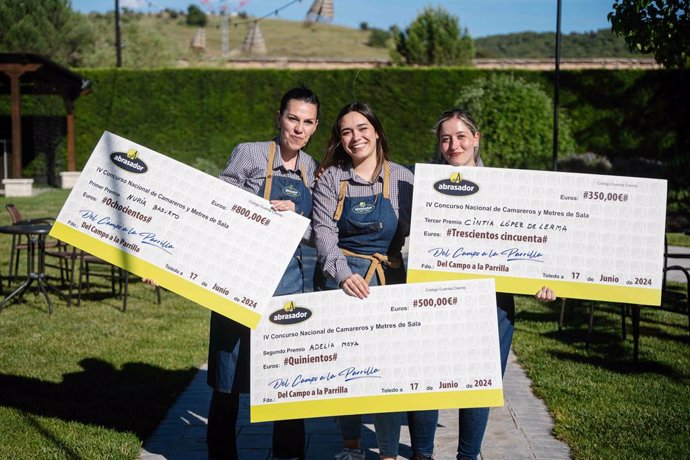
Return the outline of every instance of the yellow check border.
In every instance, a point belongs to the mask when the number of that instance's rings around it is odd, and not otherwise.
[[[661,302],[661,293],[659,289],[628,286],[616,286],[574,282],[551,279],[537,279],[475,274],[471,273],[450,272],[429,270],[408,269],[407,283],[488,278],[494,278],[496,282],[496,291],[501,292],[507,292],[534,295],[542,286],[548,286],[555,291],[559,298],[569,298],[606,301],[644,305],[659,306]]]
[[[256,405],[251,406],[250,420],[252,423],[286,419],[322,417],[326,416],[398,412],[402,406],[410,411],[475,407],[495,407],[504,405],[503,389],[488,389],[486,390],[474,390],[412,394],[389,394],[378,396],[356,397],[332,399],[321,399],[306,401],[297,401]]]
[[[50,232],[51,236],[105,260],[110,263],[139,276],[152,279],[159,285],[188,299],[253,329],[258,325],[261,315],[207,289],[194,283],[189,280],[117,248],[97,238],[82,232],[60,222],[55,222]]]

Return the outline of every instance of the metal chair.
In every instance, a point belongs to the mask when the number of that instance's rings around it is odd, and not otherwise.
[[[13,235],[12,240],[10,254],[10,262],[8,270],[8,286],[10,286],[12,280],[17,278],[19,262],[21,251],[27,250],[29,245],[28,236],[25,242],[23,235]],[[16,206],[8,203],[5,207],[9,214],[13,225],[37,223],[48,223],[52,224],[55,218],[49,217],[43,217],[31,219],[24,219]],[[54,248],[59,247],[63,244],[57,240],[45,241],[44,248]]]
[[[669,254],[667,240],[665,237],[664,254],[664,262],[662,282],[662,308],[669,311],[684,314],[688,316],[688,332],[690,335],[690,269],[679,265],[669,265],[669,258],[679,258],[690,259],[690,254]],[[667,282],[667,274],[674,271],[679,271],[685,276],[685,292],[681,289],[669,286]]]
[[[101,277],[109,280],[111,284],[111,289],[112,295],[116,295],[116,285],[118,293],[122,299],[122,311],[126,312],[129,290],[130,276],[129,272],[93,255],[81,250],[77,250],[73,261],[71,279],[74,280],[74,271],[78,261],[78,281],[76,285],[77,291],[77,306],[79,306],[81,301],[82,290],[88,291],[91,285],[90,281],[90,277]],[[157,300],[157,304],[161,305],[161,295],[159,286],[155,286]],[[70,288],[70,295],[73,293]]]
[[[62,287],[68,286],[70,290],[70,297],[74,282],[73,274],[74,272],[73,267],[76,260],[79,256],[77,249],[66,244],[62,244],[53,248],[45,249],[44,252],[45,256],[57,260],[56,264],[47,262],[43,263],[45,267],[54,268],[59,271],[60,285]]]
[[[130,276],[130,272],[124,270],[124,285],[123,306],[122,311],[125,312],[127,307],[128,291]],[[155,288],[157,300],[157,304],[161,306],[161,297],[160,286],[156,285]]]
[[[662,292],[660,309],[676,313],[685,314],[688,318],[688,331],[690,335],[690,269],[679,265],[669,265],[669,258],[685,258],[690,259],[690,254],[669,254],[667,239],[665,235],[662,276]],[[634,351],[633,350],[634,361],[637,362],[639,351],[639,339],[640,305],[621,304],[621,313],[622,338],[626,339],[626,319],[629,315],[632,320]],[[685,276],[685,286],[680,288],[667,284],[667,274],[673,271],[679,271]],[[587,335],[585,341],[588,348],[591,340],[595,302],[590,300],[589,321]],[[562,299],[558,330],[562,331],[566,304],[566,298]]]
[[[112,295],[116,295],[116,283],[119,289],[119,295],[122,296],[123,290],[123,277],[122,270],[106,261],[84,251],[79,250],[74,260],[72,268],[72,279],[74,279],[74,271],[78,261],[78,282],[76,283],[77,291],[77,301],[76,305],[80,306],[82,294],[82,290],[89,292],[92,286],[91,277],[103,278],[109,280]]]

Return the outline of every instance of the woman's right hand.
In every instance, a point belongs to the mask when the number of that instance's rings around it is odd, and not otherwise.
[[[368,284],[360,274],[354,274],[339,284],[345,293],[351,296],[356,297],[363,299],[367,297],[369,293],[369,288]]]
[[[142,282],[150,286],[157,287],[158,285],[155,281],[149,278],[142,278]]]

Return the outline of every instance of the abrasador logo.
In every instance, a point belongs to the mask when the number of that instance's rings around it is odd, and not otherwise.
[[[451,174],[450,178],[438,181],[433,185],[434,189],[439,192],[447,195],[458,196],[464,196],[471,195],[479,191],[479,186],[473,182],[463,179],[461,173],[456,172]]]
[[[312,312],[306,308],[297,306],[293,301],[287,301],[284,305],[283,309],[278,310],[270,315],[269,319],[272,323],[286,325],[299,323],[307,320],[312,316]]]
[[[366,214],[370,213],[375,209],[375,205],[371,203],[368,203],[364,201],[362,201],[353,207],[352,208],[352,212],[356,213],[357,214]]]
[[[291,184],[282,189],[283,193],[290,197],[295,198],[300,196],[300,191],[295,187]]]
[[[133,173],[145,173],[148,169],[146,164],[142,160],[138,158],[138,152],[134,149],[130,149],[127,153],[121,152],[113,152],[110,154],[110,158],[113,163],[120,168]]]

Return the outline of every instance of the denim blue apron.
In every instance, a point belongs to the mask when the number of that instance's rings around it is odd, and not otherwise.
[[[213,389],[223,392],[249,392],[250,329],[215,312],[211,316],[207,382]],[[311,217],[312,205],[311,192],[304,169],[300,170],[302,180],[285,177],[273,177],[273,167],[276,150],[275,141],[269,145],[268,163],[265,180],[257,194],[268,200],[292,200],[295,204],[295,212],[307,217]],[[275,291],[274,296],[303,292],[303,270],[301,256],[301,248],[298,246]]]
[[[383,168],[384,174],[382,192],[367,197],[345,197],[348,181],[341,181],[339,191],[338,204],[333,217],[337,222],[339,238],[338,245],[345,256],[350,269],[361,276],[372,286],[391,284],[401,284],[405,282],[405,269],[400,251],[405,240],[398,228],[398,220],[389,197],[390,177],[390,164],[385,162]],[[314,281],[315,290],[330,290],[339,288],[334,278],[325,278],[321,269],[316,267]]]

